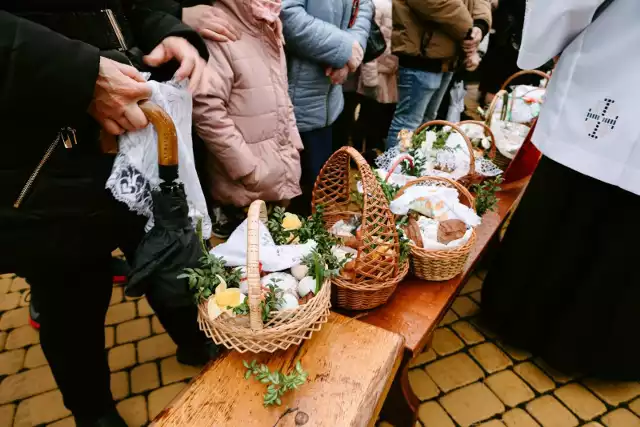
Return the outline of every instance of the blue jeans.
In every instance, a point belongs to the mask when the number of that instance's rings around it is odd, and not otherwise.
[[[405,129],[413,131],[423,123],[435,119],[440,105],[454,73],[437,73],[408,68],[400,67],[398,75],[398,95],[399,99],[387,138],[387,148],[397,145],[397,136],[400,130]]]

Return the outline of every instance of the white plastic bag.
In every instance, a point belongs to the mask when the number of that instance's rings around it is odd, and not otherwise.
[[[157,188],[160,183],[158,165],[157,135],[152,125],[138,131],[126,133],[119,138],[119,151],[114,163],[111,174],[106,184],[106,188],[111,191],[115,199],[126,204],[130,210],[149,218],[146,227],[148,232],[153,226],[151,191]],[[211,221],[208,215],[205,198],[196,172],[191,135],[192,123],[192,95],[186,90],[187,80],[178,83],[174,82],[161,83],[153,81],[147,82],[153,91],[150,100],[164,109],[174,122],[178,138],[179,155],[179,181],[183,183],[189,208],[189,216],[195,224],[202,219],[204,237],[211,235]]]

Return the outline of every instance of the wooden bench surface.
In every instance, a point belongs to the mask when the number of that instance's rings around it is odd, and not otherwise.
[[[388,303],[357,317],[362,321],[396,333],[404,337],[405,347],[412,355],[416,355],[424,349],[431,335],[443,317],[495,233],[499,230],[501,225],[522,193],[523,187],[519,187],[508,191],[499,192],[500,199],[497,211],[487,213],[483,218],[482,224],[477,228],[477,241],[472,250],[464,270],[462,274],[446,282],[429,282],[414,278],[409,279],[401,283]]]
[[[401,361],[403,350],[402,336],[332,312],[327,324],[309,340],[284,352],[256,355],[249,353],[230,352],[207,365],[204,369],[174,401],[157,416],[152,425],[165,427],[172,426],[180,427],[257,426],[279,427],[298,426],[373,426]],[[245,369],[242,362],[254,360],[268,365],[271,370],[280,369],[287,374],[299,359],[309,375],[307,382],[298,390],[289,392],[283,399],[281,407],[263,408],[263,396],[267,387],[253,378],[249,380],[244,379]],[[308,421],[303,424],[298,423],[308,416]]]

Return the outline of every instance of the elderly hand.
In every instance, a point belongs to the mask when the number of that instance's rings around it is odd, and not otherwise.
[[[159,66],[175,58],[181,64],[175,75],[178,80],[190,77],[189,89],[192,93],[197,87],[206,69],[206,63],[200,56],[197,50],[184,38],[171,36],[166,38],[148,55],[144,57],[145,64],[152,66]]]
[[[483,37],[481,29],[477,27],[473,27],[471,34],[471,38],[463,41],[462,46],[464,52],[468,55],[473,53],[478,47]]]
[[[233,26],[229,22],[229,20],[225,13],[220,10],[209,5],[198,5],[183,9],[183,22],[196,30],[203,37],[215,41],[220,42],[237,41],[240,37],[240,32]]]
[[[89,114],[109,133],[115,135],[121,134],[125,131],[132,131],[146,127],[148,123],[146,117],[138,105],[138,101],[148,98],[151,94],[151,90],[142,76],[135,68],[101,56],[99,64],[99,71],[95,86],[93,99],[89,107]]]
[[[364,54],[363,48],[361,46],[357,41],[354,41],[352,45],[352,54],[347,64],[350,72],[355,72],[362,62]]]
[[[481,59],[479,55],[476,50],[476,52],[466,57],[464,62],[465,68],[466,70],[471,72],[476,70],[478,67],[481,61]]]
[[[325,73],[330,79],[332,84],[337,85],[343,84],[346,80],[348,76],[350,69],[347,65],[344,68],[336,69],[329,67],[326,68]]]

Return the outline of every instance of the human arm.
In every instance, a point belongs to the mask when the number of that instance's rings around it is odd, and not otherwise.
[[[224,168],[228,176],[234,180],[239,180],[250,175],[257,168],[257,163],[244,138],[235,125],[227,110],[227,104],[230,98],[235,76],[232,68],[230,55],[223,44],[215,45],[211,46],[210,55],[207,66],[210,71],[200,84],[194,95],[193,118],[196,131],[205,144],[207,150],[215,156]]]
[[[523,69],[534,69],[544,64],[552,58],[561,53],[591,22],[596,12],[606,0],[565,0],[561,1],[549,0],[537,0],[530,3],[523,30],[523,34],[518,61],[518,66]]]
[[[293,51],[297,55],[305,57],[337,69],[344,67],[352,56],[353,42],[357,40],[353,35],[341,29],[330,23],[321,20],[307,13],[305,9],[306,0],[282,0],[281,18],[283,26],[283,32],[287,49]]]
[[[375,7],[372,0],[361,0],[360,3],[358,13],[354,24],[347,31],[354,36],[357,42],[359,43],[363,50],[366,50],[368,37],[370,32],[372,19],[374,19]]]
[[[462,0],[406,0],[408,5],[414,13],[424,20],[436,22],[441,25],[442,30],[451,36],[455,41],[463,41],[469,33],[469,31],[473,26],[473,19],[471,14]]]

